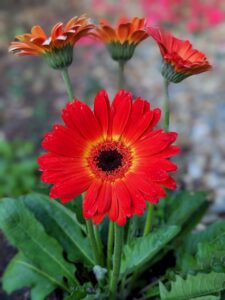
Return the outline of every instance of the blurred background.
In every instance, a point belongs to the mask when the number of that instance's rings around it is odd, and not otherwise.
[[[118,1],[108,0],[85,0],[81,1],[71,0],[58,1],[48,0],[0,0],[0,191],[0,196],[18,196],[33,190],[47,191],[40,183],[35,159],[41,151],[40,143],[44,133],[50,130],[53,123],[60,122],[60,111],[67,101],[67,96],[60,72],[50,69],[40,57],[16,57],[8,53],[8,46],[14,36],[29,31],[33,25],[39,24],[49,33],[53,25],[59,21],[66,22],[73,16],[85,13],[95,22],[104,17],[114,23],[119,16],[146,16],[149,25],[162,25],[182,39],[189,39],[197,49],[204,52],[213,66],[213,70],[207,73],[191,77],[178,84],[170,84],[171,111],[171,130],[179,132],[178,144],[183,148],[179,160],[179,176],[180,187],[196,190],[207,190],[213,203],[205,222],[210,222],[225,215],[225,50],[225,0],[122,0]],[[111,99],[117,90],[117,63],[112,61],[104,46],[89,40],[83,40],[74,48],[74,62],[70,68],[71,77],[76,97],[92,105],[94,94],[103,87],[109,92]],[[159,71],[161,62],[158,46],[149,38],[139,45],[132,60],[126,65],[126,85],[134,94],[149,100],[153,107],[162,107],[163,93],[163,81]],[[0,275],[6,263],[12,255],[12,251],[0,235]],[[9,297],[0,292],[0,299],[26,299],[18,294]]]

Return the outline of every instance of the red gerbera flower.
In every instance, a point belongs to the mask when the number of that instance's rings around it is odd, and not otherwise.
[[[84,15],[80,17],[73,17],[65,26],[62,22],[58,23],[52,28],[50,37],[48,37],[44,31],[41,26],[37,25],[32,27],[31,32],[16,36],[16,41],[12,41],[8,51],[20,56],[25,56],[29,55],[34,56],[42,56],[46,59],[50,66],[57,69],[66,67],[72,63],[73,55],[73,47],[76,42],[81,38],[87,36],[90,30],[94,28],[94,25],[89,23],[88,19]]]
[[[155,204],[165,195],[164,187],[172,189],[176,189],[176,183],[167,172],[177,171],[176,165],[167,158],[179,153],[179,148],[171,145],[176,139],[177,134],[173,132],[167,133],[160,129],[154,129],[160,118],[160,109],[151,110],[148,101],[138,98],[132,103],[132,94],[122,89],[115,97],[111,106],[106,91],[101,91],[96,95],[93,113],[87,105],[78,100],[69,103],[61,114],[66,125],[55,125],[53,131],[46,134],[42,145],[49,153],[40,156],[38,160],[42,173],[42,181],[53,184],[50,194],[51,198],[60,198],[63,203],[72,200],[78,195],[86,191],[83,203],[83,214],[86,219],[92,218],[95,223],[99,223],[107,213],[109,218],[120,225],[126,224],[126,218],[136,214],[141,216],[146,206],[145,200]]]
[[[205,54],[193,48],[191,43],[187,39],[186,41],[178,39],[170,33],[158,28],[149,28],[148,31],[150,35],[158,44],[163,59],[162,74],[166,79],[167,81],[177,83],[181,81],[189,76],[197,74],[208,71],[213,67],[209,63]]]

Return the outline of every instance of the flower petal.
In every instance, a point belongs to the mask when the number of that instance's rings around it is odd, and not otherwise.
[[[120,139],[121,135],[122,135],[125,128],[129,119],[131,108],[132,94],[126,91],[122,90],[121,91],[117,93],[113,101],[111,108],[112,128],[112,133],[113,139]]]
[[[76,174],[74,177],[56,184],[51,188],[50,195],[51,198],[60,198],[63,203],[67,202],[73,199],[88,189],[91,183],[92,179],[89,177],[85,175],[86,176],[79,175],[81,174]]]
[[[95,140],[102,136],[102,130],[94,114],[88,106],[80,101],[80,100],[75,99],[72,103],[67,104],[66,109],[63,110],[62,118],[67,125],[68,126],[77,130],[84,139],[91,140]]]
[[[110,120],[110,104],[107,93],[103,90],[99,92],[98,93],[95,98],[94,103],[94,112],[95,116],[99,123],[102,129],[103,134],[105,139],[106,139],[108,133]]]

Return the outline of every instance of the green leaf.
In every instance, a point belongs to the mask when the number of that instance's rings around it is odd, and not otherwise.
[[[199,297],[208,296],[212,296],[210,295],[215,294],[225,289],[225,273],[218,273],[212,272],[207,274],[200,273],[195,276],[188,275],[186,279],[184,279],[180,276],[176,276],[176,281],[171,283],[171,289],[169,290],[160,282],[159,286],[160,290],[160,294],[161,300],[188,300],[195,299]]]
[[[209,242],[203,242],[198,245],[197,255],[197,262],[198,266],[202,269],[216,269],[222,271],[224,271],[225,263],[225,232],[217,236]]]
[[[177,264],[178,268],[184,272],[188,272],[191,270],[203,270],[205,271],[212,270],[220,272],[225,271],[225,221],[219,221],[209,226],[203,231],[191,234],[185,240],[181,247],[176,251],[177,259]]]
[[[75,213],[77,218],[79,222],[79,223],[84,224],[85,224],[85,220],[83,216],[82,205],[83,198],[82,195],[80,195],[75,198],[75,199],[64,204],[65,207],[70,209],[71,210]]]
[[[210,295],[206,296],[194,298],[196,300],[221,300],[220,296],[219,296]]]
[[[206,244],[219,236],[225,233],[225,221],[219,220],[206,228],[206,230],[194,233],[186,238],[183,245],[183,249],[191,254],[194,254],[198,251],[197,250],[199,243],[204,243]]]
[[[27,207],[34,213],[36,217],[43,225],[48,234],[52,236],[59,241],[68,254],[68,258],[73,261],[79,261],[83,263],[85,262],[88,266],[92,266],[95,264],[90,244],[86,236],[84,235],[85,227],[79,223],[77,219],[75,214],[69,209],[68,209],[61,204],[54,200],[52,200],[48,197],[44,195],[33,193],[23,198],[24,201]]]
[[[72,292],[69,296],[67,296],[62,300],[77,300],[84,299],[87,294],[85,290],[83,289],[84,290],[76,291]]]
[[[18,289],[25,287],[31,287],[31,300],[44,300],[46,296],[52,292],[57,287],[61,286],[61,282],[56,280],[30,262],[27,258],[25,258],[21,252],[14,257],[8,265],[3,276],[2,281],[3,289],[9,294]]]
[[[51,277],[55,279],[55,281],[63,283],[63,277],[66,277],[70,285],[74,286],[74,285],[78,284],[74,274],[75,270],[74,266],[65,261],[62,254],[63,250],[56,240],[48,235],[46,233],[43,227],[35,218],[20,199],[5,198],[5,199],[0,200],[0,227],[3,231],[10,242],[21,251],[24,256],[33,264]],[[65,290],[66,286],[64,286]]]
[[[197,192],[195,193],[186,191],[183,191],[176,194],[175,198],[170,198],[167,209],[168,209],[168,215],[167,224],[174,225],[179,225],[181,226],[186,223],[193,214],[195,212],[199,210],[203,203],[205,203],[206,197],[206,193],[202,192]]]
[[[121,273],[130,272],[145,265],[147,263],[152,259],[153,259],[155,255],[161,251],[161,249],[165,248],[170,241],[174,238],[179,231],[180,227],[174,225],[158,229],[146,236],[134,239],[124,247],[124,253],[122,258],[121,269]]]
[[[70,300],[91,299],[97,299],[93,296],[95,295],[88,295],[88,291],[89,293],[92,289],[93,290],[92,284],[89,281],[88,283],[84,283],[81,287],[73,289],[69,295],[63,298],[63,300]]]

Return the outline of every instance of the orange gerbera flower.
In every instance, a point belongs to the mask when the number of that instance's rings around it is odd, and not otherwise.
[[[129,60],[133,55],[135,49],[138,44],[149,36],[146,30],[146,22],[144,18],[140,18],[134,17],[132,20],[122,19],[119,20],[115,28],[116,29],[112,28],[110,24],[106,20],[102,20],[99,25],[95,30],[93,34],[95,36],[99,39],[105,43],[111,55],[114,60],[123,61]]]
[[[80,17],[75,17],[70,20],[65,26],[61,22],[56,24],[52,29],[50,37],[47,36],[43,29],[39,25],[32,27],[31,32],[16,36],[16,41],[11,42],[11,44],[9,48],[9,52],[12,52],[19,56],[24,56],[28,55],[37,56],[43,56],[47,61],[50,66],[57,69],[63,68],[68,66],[72,63],[73,57],[73,47],[76,42],[81,38],[89,34],[90,30],[94,28],[94,25],[89,23],[88,19],[84,15]]]
[[[190,76],[204,72],[209,71],[212,67],[209,63],[205,54],[193,48],[191,43],[187,39],[186,41],[178,39],[170,33],[158,28],[148,28],[149,35],[157,42],[163,59],[162,74],[167,81],[177,83]]]
[[[39,163],[43,182],[54,184],[49,195],[53,198],[60,198],[63,203],[72,200],[81,193],[86,192],[83,203],[83,214],[86,219],[93,219],[94,223],[100,223],[106,214],[110,219],[120,225],[125,225],[127,217],[143,214],[147,201],[156,204],[166,193],[164,188],[176,189],[176,181],[167,173],[176,171],[176,165],[168,159],[179,152],[179,148],[172,145],[178,135],[173,132],[167,133],[160,129],[155,129],[161,114],[159,108],[151,109],[149,103],[139,97],[133,102],[131,93],[121,90],[115,97],[111,106],[106,91],[100,91],[95,98],[93,111],[85,104],[78,100],[68,103],[62,114],[65,125],[55,125],[53,131],[46,134],[42,146],[49,152],[39,157]]]

